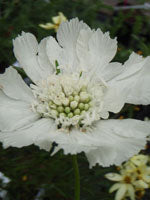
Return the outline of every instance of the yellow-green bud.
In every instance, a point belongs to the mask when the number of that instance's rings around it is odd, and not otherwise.
[[[74,100],[74,97],[73,96],[69,96],[69,100],[70,102]]]
[[[66,107],[65,110],[65,111],[67,114],[70,113],[70,107]]]
[[[64,113],[60,113],[59,116],[67,117],[66,116],[66,114]]]
[[[80,92],[80,101],[82,102],[86,102],[89,96],[87,92]]]
[[[78,94],[75,90],[72,94],[73,96],[78,95]]]
[[[72,118],[73,117],[73,113],[71,111],[67,116],[69,117],[67,118]]]
[[[51,101],[50,100],[48,104],[49,106],[50,108],[52,104],[53,106],[53,102]]]
[[[86,92],[87,88],[88,87],[84,86],[81,88],[81,92]]]
[[[79,106],[78,106],[80,110],[84,110],[84,106],[85,107],[83,103],[79,103]]]
[[[83,108],[87,111],[89,108],[90,107],[89,104],[85,104],[85,108]]]
[[[87,112],[84,110],[80,113],[83,115]]]
[[[80,113],[80,109],[75,109],[74,113],[75,115],[79,115]]]
[[[58,106],[57,109],[57,111],[61,113],[64,112],[64,108],[62,106]]]

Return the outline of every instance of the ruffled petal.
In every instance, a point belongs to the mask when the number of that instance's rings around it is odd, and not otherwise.
[[[94,149],[97,147],[94,145],[92,145],[92,140],[90,136],[89,138],[89,135],[79,131],[79,130],[74,129],[70,132],[66,132],[66,131],[59,129],[61,130],[57,130],[54,135],[53,133],[50,135],[51,141],[56,142],[58,144],[58,148],[64,150],[64,154],[75,154],[83,152],[88,152],[92,149]]]
[[[57,32],[57,37],[59,44],[63,47],[64,51],[65,58],[69,59],[68,60],[68,65],[70,69],[67,69],[71,71],[76,71],[76,69],[78,66],[78,61],[76,53],[76,47],[77,39],[81,30],[85,29],[89,29],[88,25],[87,25],[81,21],[80,21],[76,18],[75,18],[69,21],[67,21],[62,23],[59,28]]]
[[[48,41],[50,37],[45,37],[47,38],[42,39],[38,46],[38,55],[37,57],[39,65],[42,71],[42,75],[43,79],[44,77],[46,78],[48,74],[52,74],[54,70],[52,63],[50,62],[48,58],[46,48],[47,44],[47,40]]]
[[[89,41],[89,56],[91,61],[90,62],[92,65],[93,69],[95,73],[101,74],[102,71],[108,64],[113,58],[115,56],[117,49],[117,43],[116,39],[111,39],[108,32],[104,33],[99,29],[92,34],[92,36]]]
[[[92,144],[98,147],[97,148],[96,150],[92,150],[88,153],[86,153],[86,155],[90,164],[90,167],[94,166],[97,163],[102,166],[107,167],[114,164],[119,166],[122,162],[127,160],[131,157],[136,154],[142,149],[144,149],[147,140],[147,136],[149,136],[150,134],[150,123],[137,120],[127,119],[125,120],[102,120],[98,122],[94,130],[93,131],[93,137],[96,141]]]
[[[12,131],[22,127],[29,124],[29,123],[33,122],[39,118],[39,115],[35,113],[31,110],[31,105],[27,103],[22,101],[16,100],[9,98],[0,90],[0,131]]]
[[[51,67],[50,65],[45,68],[44,68],[40,66],[41,62],[41,58],[45,57],[43,58],[47,57],[42,54],[45,53],[45,49],[44,51],[43,49],[45,46],[44,42],[41,43],[39,47],[38,48],[38,43],[34,35],[30,33],[26,33],[22,32],[22,35],[17,37],[14,41],[13,39],[14,51],[14,53],[21,66],[25,71],[30,78],[31,78],[33,82],[36,82],[40,80],[46,76],[48,76],[48,75],[51,70],[52,69],[47,69]],[[38,56],[38,52],[39,54],[39,59]],[[40,64],[39,62],[40,60]]]
[[[34,98],[33,94],[31,90],[25,83],[21,77],[17,72],[16,70],[11,67],[9,67],[4,74],[0,75],[0,89],[2,89],[5,94],[10,97],[17,100],[21,100],[25,102],[31,102],[35,99]]]
[[[126,103],[137,104],[141,104],[146,105],[150,104],[150,86],[149,88],[150,82],[150,66],[149,68],[150,57],[144,58],[134,53],[132,53],[128,60],[124,65],[124,71],[118,76],[112,80],[111,84],[119,89],[120,89],[120,95],[125,94],[126,94]]]
[[[82,29],[79,34],[76,47],[77,54],[80,61],[80,67],[83,72],[88,72],[90,76],[98,76],[106,78],[106,81],[110,79],[120,73],[121,68],[118,63],[112,64],[111,64],[107,68],[108,63],[111,61],[115,54],[117,49],[117,44],[116,39],[112,39],[109,37],[109,33],[107,33],[103,34],[101,30],[99,28],[97,31],[89,29]]]
[[[41,119],[33,123],[31,123],[27,126],[26,126],[21,129],[15,131],[9,132],[0,132],[0,140],[3,144],[4,148],[6,148],[10,146],[16,147],[20,147],[27,146],[32,144],[36,144],[41,148],[46,150],[50,150],[52,142],[49,140],[48,134],[54,131],[53,124],[53,120],[45,119]]]
[[[57,42],[55,38],[51,37],[50,36],[47,42],[46,49],[49,60],[52,64],[53,65],[53,69],[57,70],[56,69],[56,61],[57,61],[59,65],[63,65],[63,68],[65,68],[68,63],[67,64],[67,59],[65,59],[65,55],[63,55],[64,51]]]

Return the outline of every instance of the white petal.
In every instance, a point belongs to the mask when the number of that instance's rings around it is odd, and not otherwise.
[[[38,49],[38,57],[37,55],[39,65],[40,65],[41,70],[42,68],[42,76],[44,79],[44,77],[46,78],[48,74],[52,74],[54,70],[53,66],[50,62],[48,58],[46,49],[47,41],[48,41],[50,37],[47,37],[42,40],[41,41],[39,44]]]
[[[8,131],[15,130],[19,128],[29,124],[29,123],[33,122],[39,118],[39,115],[35,113],[33,113],[31,109],[31,105],[26,103],[22,101],[16,100],[9,98],[1,91],[0,92],[0,130],[3,131]]]
[[[81,21],[80,21],[76,18],[69,21],[69,22],[67,21],[62,23],[59,28],[57,33],[57,37],[59,44],[63,47],[65,56],[66,59],[67,57],[69,69],[67,70],[73,71],[77,70],[76,68],[78,67],[76,51],[76,47],[77,39],[81,30],[85,29],[89,29],[89,28],[86,24]]]
[[[97,148],[93,145],[92,146],[92,141],[91,137],[88,136],[88,134],[84,134],[84,133],[79,131],[79,130],[74,129],[70,132],[67,132],[63,130],[59,130],[53,134],[50,135],[51,141],[52,141],[57,143],[59,148],[64,150],[64,154],[75,154],[83,152],[88,152],[92,149],[93,149]]]
[[[55,61],[56,62],[57,60],[59,65],[65,65],[62,67],[67,67],[65,66],[67,63],[68,62],[64,62],[65,58],[63,58],[63,50],[59,45],[55,39],[56,38],[50,37],[49,36],[49,40],[48,38],[46,49],[49,60],[53,65],[53,68],[56,69]]]
[[[117,154],[115,150],[114,151],[112,146],[111,148],[111,143],[109,148],[109,146],[103,147],[100,143],[99,145],[99,149],[98,146],[96,150],[91,150],[90,152],[86,153],[87,158],[89,162],[89,167],[91,168],[97,164],[98,164],[104,167],[107,167],[116,163],[114,161],[115,159]]]
[[[13,39],[14,51],[14,53],[21,66],[32,80],[32,81],[36,82],[43,78],[45,78],[45,74],[46,72],[48,76],[49,71],[51,71],[52,70],[47,70],[40,67],[41,61],[39,65],[38,58],[38,52],[40,49],[40,56],[39,60],[41,59],[43,52],[41,47],[38,47],[38,43],[35,37],[35,36],[30,33],[26,33],[22,32],[22,35],[17,37],[14,41]],[[48,66],[47,67],[48,69]]]
[[[105,94],[103,98],[103,102],[102,113],[105,112],[103,113],[111,112],[116,113],[120,112],[120,111],[123,107],[125,103],[125,95],[121,94],[123,95],[120,95],[120,91],[119,89],[114,87],[114,89],[111,85],[110,88],[108,85],[108,89]],[[104,117],[102,116],[101,116],[102,118]]]
[[[34,97],[31,90],[30,89],[25,83],[21,77],[17,72],[16,70],[11,67],[9,67],[4,74],[0,75],[0,89],[2,89],[6,95],[12,98],[17,100],[21,100],[27,102],[32,102],[34,99]]]
[[[92,144],[97,146],[97,150],[92,150],[88,153],[86,153],[88,159],[90,164],[90,167],[94,166],[97,163],[105,167],[115,164],[115,165],[119,165],[124,161],[128,160],[131,157],[136,154],[142,149],[144,149],[146,142],[147,138],[146,138],[150,133],[150,124],[137,120],[128,119],[126,120],[101,120],[101,121],[97,123],[96,127],[93,132],[93,137],[96,141]]]
[[[81,21],[80,21],[76,18],[73,19],[68,22],[68,21],[61,23],[57,32],[57,37],[59,44],[64,48],[69,50],[67,51],[74,51],[76,45],[77,39],[81,30],[84,29],[88,29],[88,25],[87,25]]]
[[[118,191],[117,192],[115,196],[115,200],[122,200],[125,195],[127,189],[126,184],[122,184]]]
[[[42,148],[48,150],[51,148],[51,142],[47,136],[49,132],[50,133],[55,130],[52,129],[52,123],[54,122],[48,119],[41,119],[37,121],[33,123],[31,123],[23,128],[16,131],[10,132],[0,132],[0,141],[2,141],[4,147],[6,148],[10,146],[16,147],[20,147],[27,146],[32,144],[36,144]],[[49,144],[49,149],[48,147]]]
[[[149,88],[150,82],[150,66],[149,68],[150,57],[144,58],[134,53],[132,53],[128,60],[124,65],[124,70],[122,74],[112,80],[112,84],[119,88],[120,88],[120,94],[126,94],[126,103],[139,104],[148,105],[150,102],[150,86]]]
[[[88,72],[92,70],[91,63],[92,65],[90,58],[89,46],[88,45],[89,40],[91,37],[94,31],[89,28],[90,29],[82,29],[79,34],[77,41],[76,48],[78,58],[80,62],[79,65],[80,63],[80,70],[84,72]]]
[[[101,74],[101,72],[112,59],[115,56],[117,48],[117,43],[116,39],[111,39],[108,32],[107,31],[104,35],[103,32],[99,29],[96,31],[95,31],[89,41],[89,47],[91,63],[93,64],[94,70],[96,72]]]
[[[121,181],[123,179],[121,175],[116,173],[107,173],[105,176],[106,178],[112,181]]]
[[[120,188],[122,184],[118,183],[117,183],[113,185],[109,190],[110,193],[114,192],[114,191],[119,189]]]
[[[124,69],[121,63],[113,62],[111,63],[109,63],[104,69],[101,73],[101,75],[105,81],[109,81],[119,75]]]
[[[132,199],[130,200],[135,200],[135,191],[134,187],[130,184],[125,185],[127,186],[128,196]]]

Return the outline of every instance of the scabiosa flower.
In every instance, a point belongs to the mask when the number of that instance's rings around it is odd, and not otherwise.
[[[150,103],[150,90],[149,85],[150,81],[149,70],[150,72],[149,63],[150,58],[144,58],[134,53],[130,57],[123,67],[120,63],[114,62],[110,63],[116,53],[117,47],[117,43],[116,39],[111,39],[108,33],[103,34],[101,30],[92,30],[84,23],[76,18],[60,24],[57,34],[57,40],[51,36],[44,39],[38,44],[36,38],[30,33],[23,33],[13,41],[14,49],[14,53],[18,61],[33,83],[28,87],[24,82],[16,70],[12,68],[8,68],[4,74],[0,76],[0,140],[5,148],[10,146],[19,147],[34,144],[45,150],[49,151],[53,142],[57,143],[54,153],[63,148],[65,154],[76,154],[84,151],[92,168],[97,163],[103,166],[118,165],[132,156],[145,146],[147,137],[150,133],[150,123],[132,119],[118,120],[108,119],[110,112],[117,113],[121,110],[125,103],[140,104],[146,105]]]
[[[40,27],[46,29],[47,30],[54,29],[56,33],[61,23],[67,21],[67,19],[61,11],[60,13],[59,11],[58,16],[56,16],[52,17],[52,21],[53,23],[39,24]]]

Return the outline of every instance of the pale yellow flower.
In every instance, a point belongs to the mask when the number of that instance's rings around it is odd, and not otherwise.
[[[119,167],[120,174],[118,173],[109,173],[105,175],[106,178],[112,181],[116,181],[118,183],[116,183],[110,188],[109,192],[111,193],[115,191],[117,191],[115,196],[115,200],[122,200],[127,198],[125,197],[129,197],[131,200],[135,200],[137,196],[142,195],[144,195],[145,191],[144,190],[148,188],[150,188],[150,167],[148,164],[149,160],[149,156],[148,156],[140,154],[135,156],[134,156],[128,161]]]
[[[60,24],[63,22],[65,22],[67,19],[61,11],[60,13],[59,11],[58,16],[56,16],[52,17],[52,21],[53,23],[39,24],[39,26],[47,30],[53,29],[57,32],[58,29]]]
[[[134,188],[132,183],[135,181],[134,177],[132,177],[128,174],[121,174],[113,173],[109,173],[105,175],[106,178],[112,181],[115,181],[119,183],[115,183],[110,189],[109,192],[111,193],[117,190],[115,197],[115,200],[121,200],[128,196],[131,200],[135,200],[135,188]]]
[[[140,155],[136,155],[131,158],[130,161],[137,166],[139,166],[147,163],[149,159],[149,157],[147,155],[139,154]]]

